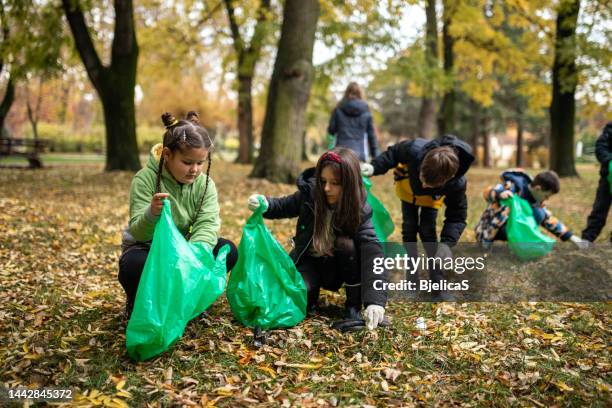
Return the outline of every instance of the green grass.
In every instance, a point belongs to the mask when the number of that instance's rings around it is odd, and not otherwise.
[[[80,157],[49,155],[49,167],[41,170],[0,169],[0,368],[0,381],[6,386],[64,386],[79,391],[73,405],[122,406],[178,406],[190,403],[235,407],[258,404],[305,406],[345,405],[582,406],[611,406],[610,311],[610,303],[438,303],[389,302],[388,312],[394,323],[388,330],[342,334],[328,328],[332,318],[322,313],[307,319],[295,329],[271,331],[270,344],[255,350],[250,330],[235,323],[224,295],[210,308],[207,317],[190,322],[181,340],[169,351],[145,363],[132,363],[125,353],[125,323],[122,318],[124,295],[116,279],[120,234],[128,219],[128,190],[133,173],[123,172],[103,173],[103,159],[94,156]],[[223,222],[221,235],[238,243],[248,213],[245,202],[252,192],[276,195],[293,193],[295,187],[246,178],[251,167],[216,161],[211,172],[218,188]],[[574,230],[582,230],[595,193],[596,167],[580,165],[581,179],[563,180],[562,193],[552,199],[548,206]],[[477,168],[469,172],[469,226],[462,239],[474,240],[472,228],[485,206],[479,192],[497,179],[499,170]],[[374,191],[390,212],[397,228],[401,225],[400,204],[393,194],[391,175],[375,179]],[[293,233],[294,220],[266,221],[276,238],[285,246]],[[344,294],[322,292],[324,311],[343,306]],[[414,329],[415,318],[425,317],[429,329],[423,334]],[[608,224],[600,240],[611,233]],[[400,240],[398,228],[390,238]]]

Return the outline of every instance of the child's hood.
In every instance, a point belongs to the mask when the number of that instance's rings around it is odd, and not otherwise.
[[[510,181],[517,186],[520,191],[524,192],[532,181],[531,177],[521,168],[516,168],[514,169],[510,169],[505,171],[501,174],[501,178],[503,182]]]
[[[296,182],[296,185],[301,192],[307,197],[311,197],[314,191],[315,181],[315,168],[313,167],[305,170],[301,173]]]
[[[163,150],[163,143],[159,143],[154,145],[151,149],[149,158],[147,164],[148,167],[153,170],[157,173],[159,166],[159,161],[160,161]]]

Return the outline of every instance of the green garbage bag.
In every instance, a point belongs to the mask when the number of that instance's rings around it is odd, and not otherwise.
[[[327,134],[326,138],[328,151],[329,150],[333,150],[336,145],[336,136],[331,134]]]
[[[385,242],[388,236],[391,235],[394,230],[394,224],[388,212],[383,205],[374,195],[371,191],[372,182],[368,177],[362,176],[363,183],[367,192],[367,201],[373,210],[372,221],[378,238],[380,242]]]
[[[292,260],[265,226],[262,214],[267,209],[261,199],[261,205],[247,220],[238,249],[239,256],[237,264],[233,269],[230,275],[226,295],[234,316],[245,326],[254,328],[258,327],[264,330],[275,328],[293,327],[303,320],[306,314],[307,296],[307,290],[301,274],[297,270]]]
[[[612,159],[609,163],[608,181],[609,182],[610,192],[612,195]]]
[[[510,250],[522,260],[530,260],[542,257],[549,253],[553,248],[556,240],[542,233],[533,215],[533,211],[529,202],[515,194],[510,198],[501,201],[502,204],[508,206],[510,210],[509,216],[506,225],[506,231]]]
[[[205,243],[188,243],[173,223],[169,200],[164,200],[161,216],[155,228],[152,244],[146,261],[137,292],[133,311],[126,330],[126,344],[128,355],[135,360],[142,361],[155,356],[170,348],[182,335],[188,322],[208,308],[223,292],[226,282],[226,257],[229,251],[228,244],[221,248],[216,259]]]

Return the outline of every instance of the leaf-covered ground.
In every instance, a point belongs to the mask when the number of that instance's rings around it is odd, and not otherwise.
[[[76,390],[75,406],[249,406],[257,403],[273,406],[409,406],[413,405],[516,406],[611,406],[611,304],[522,303],[516,304],[478,303],[390,303],[388,310],[393,322],[391,329],[344,334],[329,329],[330,318],[324,315],[311,316],[295,329],[271,332],[269,344],[259,349],[253,348],[251,331],[235,324],[224,296],[211,307],[209,316],[190,322],[181,341],[160,357],[138,365],[128,359],[125,350],[124,294],[116,279],[121,228],[127,223],[130,173],[103,173],[100,164],[52,167],[40,171],[1,169],[0,179],[0,380],[5,387],[70,387]],[[223,220],[222,235],[238,243],[247,216],[246,199],[252,191],[276,195],[293,192],[293,187],[246,179],[250,167],[216,162],[212,174],[218,186]],[[594,194],[597,175],[594,167],[583,167],[581,179],[564,180],[561,194],[551,200],[549,206],[576,231],[583,228]],[[469,176],[470,214],[464,240],[473,240],[473,227],[484,206],[480,191],[496,180],[498,171],[474,169]],[[399,240],[400,206],[392,191],[392,175],[376,178],[374,190],[392,214],[397,228],[391,239]],[[293,231],[292,220],[267,222],[279,241],[286,245]],[[343,305],[343,295],[324,292],[323,299],[331,312]],[[428,328],[424,333],[415,329],[416,317],[424,317]],[[612,230],[608,225],[601,239],[607,238]]]

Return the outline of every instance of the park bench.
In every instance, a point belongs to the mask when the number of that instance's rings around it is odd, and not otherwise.
[[[11,156],[19,156],[27,158],[30,168],[42,168],[43,164],[39,155],[45,151],[50,144],[50,140],[40,139],[29,139],[8,137],[10,138],[0,138],[0,158]]]

